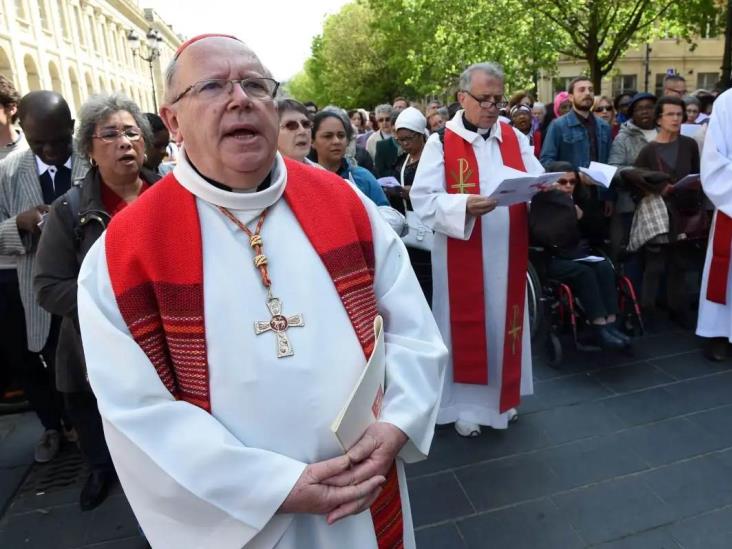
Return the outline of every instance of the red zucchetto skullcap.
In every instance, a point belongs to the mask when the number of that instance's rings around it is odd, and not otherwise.
[[[177,50],[173,59],[177,60],[184,50],[194,43],[203,39],[211,37],[220,37],[233,39],[237,41],[242,42],[238,38],[232,35],[212,33],[208,33],[195,36],[184,42]]]

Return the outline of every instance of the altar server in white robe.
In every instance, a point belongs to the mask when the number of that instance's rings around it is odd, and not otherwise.
[[[534,174],[544,172],[525,136],[499,120],[499,109],[505,105],[502,67],[492,63],[482,63],[468,67],[460,77],[458,97],[462,108],[447,124],[446,129],[432,135],[426,144],[410,195],[415,210],[425,224],[435,230],[433,257],[433,311],[450,354],[437,423],[453,423],[461,436],[477,436],[481,426],[503,429],[515,418],[520,396],[533,393],[530,341],[525,293],[528,246],[526,204],[496,208],[496,201],[488,198],[502,180],[501,170],[504,165]]]
[[[369,200],[337,176],[283,158],[277,151],[278,119],[274,99],[277,87],[255,54],[233,36],[202,35],[180,47],[168,71],[166,99],[160,113],[181,147],[176,169],[152,188],[149,200],[132,203],[88,253],[79,277],[79,312],[89,380],[97,398],[107,441],[126,496],[152,548],[262,548],[299,549],[415,547],[402,461],[424,459],[431,442],[447,352],[413,273],[405,248]],[[373,342],[373,320],[378,311],[385,323],[386,381],[379,419],[346,454],[329,427],[355,386]]]
[[[732,340],[732,279],[730,275],[730,257],[732,253],[732,91],[729,90],[719,96],[714,103],[714,109],[709,122],[701,159],[701,178],[703,190],[715,207],[713,227],[709,238],[701,289],[697,329],[697,335],[708,338],[705,348],[705,355],[709,360],[720,361],[727,358],[728,343]]]

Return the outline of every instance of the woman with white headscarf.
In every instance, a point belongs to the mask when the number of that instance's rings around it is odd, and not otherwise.
[[[413,268],[427,300],[431,304],[432,295],[431,252],[424,248],[428,247],[427,241],[431,241],[432,234],[418,222],[411,205],[409,195],[419,162],[428,134],[426,127],[426,118],[419,110],[413,107],[408,107],[399,114],[394,126],[395,139],[403,152],[398,156],[395,169],[400,186],[386,189],[388,197],[392,206],[405,214],[410,227],[409,232],[404,238]],[[424,232],[425,239],[421,239],[417,236]]]

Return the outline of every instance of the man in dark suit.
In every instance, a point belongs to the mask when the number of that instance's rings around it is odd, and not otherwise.
[[[21,381],[24,390],[45,429],[44,433],[36,447],[35,458],[37,462],[47,462],[54,458],[58,451],[61,439],[63,406],[60,394],[56,391],[54,377],[55,352],[60,319],[54,318],[38,306],[33,294],[32,275],[38,238],[42,229],[44,217],[51,203],[70,188],[72,180],[82,177],[88,168],[86,162],[72,155],[74,122],[67,103],[61,95],[50,91],[35,91],[24,96],[19,103],[19,120],[30,150],[13,152],[0,163],[0,254],[16,256],[19,288],[25,319],[28,353],[21,373]]]

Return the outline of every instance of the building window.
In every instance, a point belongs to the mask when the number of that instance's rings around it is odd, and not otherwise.
[[[57,0],[56,5],[57,3],[58,16],[62,32],[64,38],[70,38],[69,23],[63,0]]]
[[[41,24],[42,29],[49,31],[51,30],[51,20],[49,16],[49,12],[47,4],[47,0],[38,0],[38,4],[39,16]]]
[[[95,51],[98,52],[100,51],[100,47],[99,42],[94,23],[93,14],[87,14],[87,28],[89,35],[91,38],[90,42],[93,46]]]
[[[82,46],[86,46],[87,43],[86,38],[86,32],[84,32],[81,13],[79,6],[74,6],[74,10],[76,27],[78,37]]]
[[[657,73],[655,76],[655,88],[654,93],[657,97],[661,97],[663,94],[664,84],[664,80],[667,75],[666,73]]]
[[[612,93],[614,97],[621,93],[628,91],[637,91],[637,75],[619,75],[612,78]]]
[[[720,73],[712,72],[714,73],[697,73],[697,89],[704,89],[710,91],[714,89],[715,87],[721,80]]]
[[[555,94],[564,91],[565,93],[568,89],[569,84],[574,77],[556,77],[552,79],[553,93]]]
[[[26,0],[15,0],[15,4],[16,18],[27,21],[28,19],[28,12],[26,2]]]

